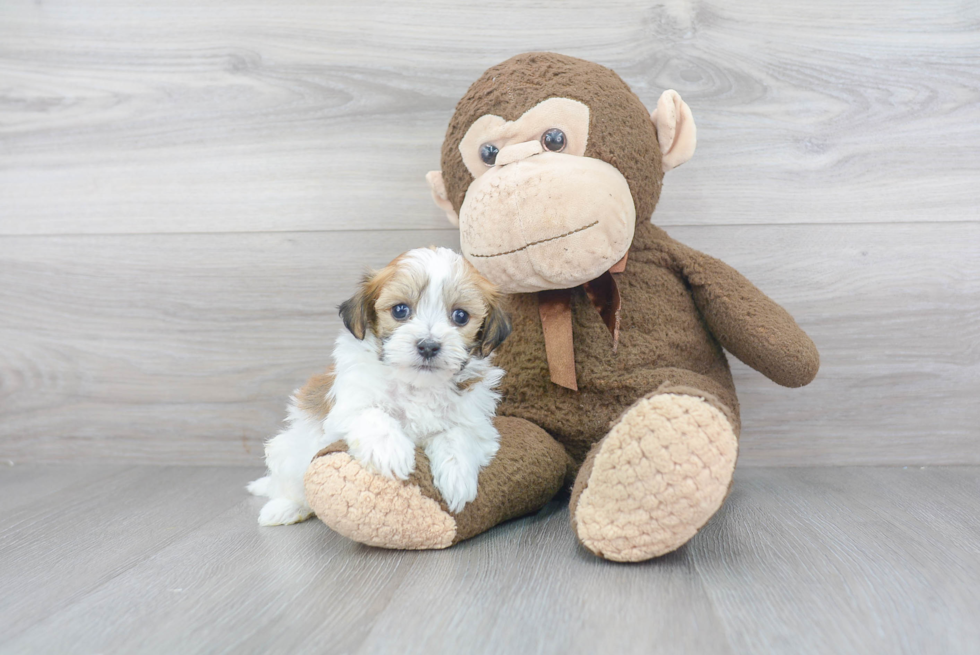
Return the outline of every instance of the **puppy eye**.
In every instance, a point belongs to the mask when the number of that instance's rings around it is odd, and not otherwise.
[[[393,318],[400,321],[404,320],[408,318],[411,312],[410,307],[406,304],[399,304],[391,307],[391,314]]]
[[[452,313],[451,317],[454,323],[458,326],[465,326],[468,322],[470,317],[468,313],[464,310],[460,309],[455,309]]]
[[[543,134],[541,139],[542,145],[546,150],[554,152],[561,152],[566,146],[567,142],[565,134],[563,131],[557,128],[551,128]]]
[[[480,157],[484,164],[488,166],[494,166],[499,149],[492,144],[488,143],[481,146],[480,151]]]

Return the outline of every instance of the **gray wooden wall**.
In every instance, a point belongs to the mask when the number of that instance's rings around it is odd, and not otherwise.
[[[326,363],[339,323],[334,311],[364,267],[381,264],[409,246],[457,244],[457,236],[430,202],[423,175],[438,166],[440,142],[456,100],[483,69],[520,51],[554,50],[614,67],[650,107],[664,88],[677,88],[695,113],[700,139],[695,159],[669,175],[655,221],[676,238],[731,263],[792,312],[820,346],[824,363],[818,380],[803,390],[783,390],[737,362],[734,366],[744,408],[742,464],[980,463],[980,4],[972,1],[614,1],[382,2],[172,0],[0,2],[0,459],[259,464],[262,440],[277,430],[289,392]]]

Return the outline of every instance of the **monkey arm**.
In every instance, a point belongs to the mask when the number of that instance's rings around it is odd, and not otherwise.
[[[743,276],[725,263],[675,242],[674,259],[690,286],[696,304],[708,327],[723,347],[743,362],[782,386],[799,387],[811,383],[819,368],[819,354],[813,342],[799,326],[788,312],[764,294]]]

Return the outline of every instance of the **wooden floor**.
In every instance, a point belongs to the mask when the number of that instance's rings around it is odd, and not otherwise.
[[[980,653],[980,54],[980,3],[960,0],[742,0],[565,0],[557,2],[450,0],[276,0],[3,0],[0,4],[0,654],[13,653],[707,653]],[[335,311],[362,272],[413,246],[458,246],[458,233],[431,202],[423,176],[439,165],[440,146],[456,102],[486,67],[528,50],[549,50],[593,60],[617,70],[649,108],[667,87],[682,93],[698,124],[695,158],[669,175],[653,220],[680,241],[728,262],[789,310],[821,349],[821,375],[804,390],[782,389],[733,360],[743,419],[735,492],[721,513],[685,549],[655,562],[626,567],[598,560],[576,547],[561,503],[444,552],[390,553],[353,545],[316,522],[288,528],[257,529],[259,503],[242,486],[260,473],[262,442],[280,428],[288,393],[327,364],[340,323]]]
[[[63,467],[16,466],[0,469],[0,653],[730,653],[977,653],[980,635],[980,468],[741,468],[728,504],[688,546],[659,560],[638,565],[618,565],[596,559],[575,545],[564,504],[555,502],[537,516],[515,521],[444,552],[391,552],[355,545],[315,521],[284,528],[258,528],[255,522],[261,500],[247,496],[242,486],[261,471],[234,467],[129,467],[107,465]]]

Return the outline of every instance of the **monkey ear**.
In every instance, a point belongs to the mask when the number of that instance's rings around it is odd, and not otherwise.
[[[358,340],[364,340],[367,330],[374,318],[374,304],[367,289],[368,278],[366,276],[360,287],[353,297],[343,302],[339,307],[339,314],[345,326]]]
[[[459,218],[452,204],[449,200],[445,185],[441,171],[431,171],[426,175],[426,179],[430,187],[432,197],[436,205],[446,213],[447,218],[452,225],[458,227],[459,223]]]
[[[696,126],[690,109],[675,90],[667,90],[661,95],[656,108],[650,115],[655,126],[662,155],[664,173],[688,161],[693,155],[696,145]]]
[[[480,330],[478,348],[483,357],[489,356],[497,347],[503,343],[510,334],[512,330],[510,318],[499,306],[493,305],[490,310]]]

